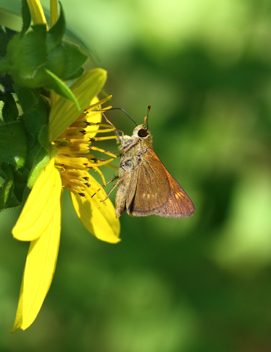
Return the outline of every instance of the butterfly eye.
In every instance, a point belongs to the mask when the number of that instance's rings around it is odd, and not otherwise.
[[[146,137],[148,135],[148,131],[145,129],[140,129],[138,132],[138,136],[141,137]]]

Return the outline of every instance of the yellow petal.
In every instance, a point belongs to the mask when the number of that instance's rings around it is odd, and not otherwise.
[[[50,27],[51,27],[56,23],[58,19],[58,15],[57,0],[50,0]]]
[[[28,0],[28,3],[31,14],[32,19],[35,25],[38,24],[47,24],[43,10],[39,0]]]
[[[104,84],[106,80],[107,74],[105,70],[101,69],[95,69],[87,72],[82,75],[70,88],[74,94],[78,101],[81,108],[79,112],[74,103],[68,100],[63,97],[60,97],[55,104],[52,109],[49,118],[49,141],[52,142],[76,120],[84,110],[89,106],[91,101],[100,91]]]
[[[89,174],[89,179],[88,183],[90,183],[92,187],[89,187],[85,197],[81,197],[81,196],[70,193],[75,210],[78,216],[87,230],[99,239],[108,242],[112,243],[116,243],[120,241],[118,237],[120,232],[120,225],[119,221],[116,217],[114,207],[112,202],[108,199],[102,203],[101,200],[105,199],[107,195],[96,180]],[[91,197],[96,191],[97,193],[91,199]]]
[[[31,242],[29,249],[25,266],[24,274],[20,292],[19,302],[14,325],[11,332],[14,332],[20,328],[24,330],[30,326],[35,319],[42,305],[48,291],[50,287],[55,270],[59,246],[60,236],[61,206],[59,201],[56,209],[49,225],[43,234],[36,240]]]
[[[49,163],[40,174],[30,193],[19,218],[12,231],[14,238],[23,241],[31,241],[38,238],[46,229],[49,225],[54,215],[54,213],[60,202],[60,197],[62,188],[60,175],[58,171],[54,166],[54,158]]]

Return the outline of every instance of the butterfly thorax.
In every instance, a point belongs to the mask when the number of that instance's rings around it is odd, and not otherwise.
[[[134,171],[142,161],[143,158],[149,148],[152,148],[152,137],[149,130],[147,129],[145,125],[138,125],[134,130],[132,136],[128,136],[126,135],[122,137],[121,144],[122,154],[120,159],[120,163],[119,176],[122,177],[125,173]]]

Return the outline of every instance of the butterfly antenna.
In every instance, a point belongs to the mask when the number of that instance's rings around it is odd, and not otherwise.
[[[135,121],[124,109],[120,108],[111,108],[106,111],[115,110],[120,110],[124,112],[130,119],[131,120],[135,123],[136,126],[138,126],[138,125]]]
[[[121,139],[119,133],[117,132],[119,132],[116,128],[111,121],[108,120],[104,113],[101,109],[99,109],[101,112],[107,123],[108,123],[113,127],[119,141]],[[109,108],[107,111],[110,110]],[[123,132],[122,133],[123,135]]]
[[[151,107],[149,104],[147,111],[147,117],[146,115],[144,124],[146,125],[146,126],[148,130],[148,120],[149,114]]]

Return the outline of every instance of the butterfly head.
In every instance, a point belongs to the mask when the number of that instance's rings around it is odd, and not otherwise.
[[[140,124],[142,125],[138,125],[133,131],[132,139],[133,138],[135,140],[148,140],[152,139],[152,137],[149,129],[147,128],[146,124]]]
[[[151,147],[152,143],[152,136],[148,127],[148,118],[150,107],[149,105],[147,115],[144,120],[144,123],[140,125],[137,125],[133,132],[132,136],[126,136],[128,135],[123,136],[121,141],[122,147],[122,149],[127,147],[132,144],[138,142],[142,143],[146,146],[147,146]]]
[[[144,119],[144,124],[139,125],[134,129],[133,133],[133,137],[135,138],[139,138],[145,140],[151,139],[151,136],[150,131],[148,128],[148,120],[149,112],[151,107],[149,106],[148,105],[147,115]]]

